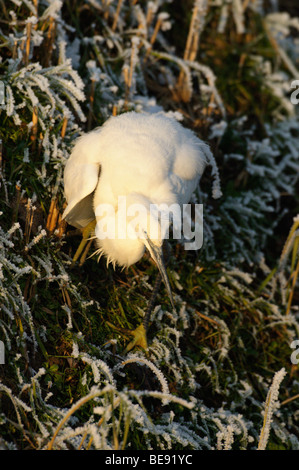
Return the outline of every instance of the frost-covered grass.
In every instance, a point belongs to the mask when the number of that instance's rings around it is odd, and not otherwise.
[[[0,77],[6,94],[0,104],[1,171],[0,176],[0,338],[5,346],[5,364],[0,366],[0,447],[14,449],[299,449],[298,398],[298,365],[291,363],[292,341],[299,339],[298,302],[299,243],[298,196],[299,142],[297,109],[289,100],[291,80],[298,78],[298,19],[274,10],[276,2],[216,1],[202,0],[179,2],[166,1],[50,0],[9,0],[0,4],[3,12],[0,22]],[[70,264],[81,237],[60,219],[64,205],[62,176],[64,164],[78,135],[103,123],[107,117],[130,110],[143,111],[164,110],[182,121],[210,144],[220,171],[223,197],[215,202],[212,197],[211,178],[207,171],[193,200],[204,204],[204,246],[198,253],[184,251],[182,244],[173,242],[168,272],[179,313],[174,315],[163,287],[151,316],[148,351],[123,352],[128,341],[125,330],[137,327],[146,309],[157,272],[148,256],[123,273],[89,257],[81,267]]]

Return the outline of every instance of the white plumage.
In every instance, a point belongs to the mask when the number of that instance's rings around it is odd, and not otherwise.
[[[64,176],[65,194],[68,204],[63,216],[69,224],[80,228],[84,227],[95,218],[97,207],[102,204],[111,204],[115,210],[114,221],[117,227],[123,222],[118,219],[118,206],[119,196],[126,197],[127,205],[141,203],[149,210],[150,204],[187,204],[207,164],[211,162],[211,153],[208,146],[190,130],[185,128],[174,119],[162,113],[150,114],[140,114],[132,111],[118,116],[109,118],[103,126],[79,138],[66,165]],[[122,266],[129,266],[139,261],[147,247],[158,266],[169,291],[168,277],[161,261],[162,255],[163,232],[153,241],[147,235],[151,216],[148,212],[140,224],[144,236],[136,235],[136,237],[96,239],[98,246],[98,253],[106,255],[108,262]]]

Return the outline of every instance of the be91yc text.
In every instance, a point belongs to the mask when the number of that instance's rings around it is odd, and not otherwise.
[[[162,454],[152,455],[151,453],[149,460],[149,464],[167,464],[192,464],[192,455],[179,455],[171,454],[173,455],[166,454]]]

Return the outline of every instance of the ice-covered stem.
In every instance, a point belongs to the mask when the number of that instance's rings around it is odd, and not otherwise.
[[[207,0],[195,0],[194,3],[190,25],[183,58],[186,61],[194,61],[196,58],[198,50],[200,37],[204,25],[204,21],[206,16],[208,3]],[[183,101],[188,102],[191,98],[190,87],[186,86],[186,82],[187,78],[183,70],[181,69],[177,84],[178,90],[181,90],[180,94]]]
[[[280,268],[285,266],[286,260],[290,252],[293,245],[296,246],[296,250],[293,251],[293,253],[296,253],[298,248],[299,240],[298,229],[299,231],[299,214],[293,218],[293,224],[291,228],[284,246],[280,257],[280,263],[279,261]],[[292,265],[292,269],[294,266],[295,260],[295,256],[293,256]]]
[[[124,0],[118,0],[118,2],[116,10],[114,17],[112,28],[112,31],[116,31],[115,30],[117,26],[119,16],[121,8],[123,1]]]
[[[131,54],[130,59],[130,68],[126,63],[123,67],[123,74],[126,87],[125,96],[125,107],[127,104],[133,89],[133,79],[135,68],[137,63],[138,53],[139,38],[137,37],[133,37],[131,42],[132,42]]]
[[[161,385],[162,393],[168,396],[170,392],[169,391],[168,383],[167,380],[161,371],[153,362],[149,360],[144,357],[139,356],[135,354],[129,354],[128,358],[124,361],[114,368],[114,370],[119,369],[130,363],[137,363],[143,365],[143,364],[147,366],[156,376]],[[162,404],[167,404],[169,400],[166,398],[162,400]]]
[[[89,394],[88,394],[76,402],[69,410],[65,415],[58,425],[53,435],[51,440],[48,445],[47,450],[52,450],[53,448],[54,442],[60,430],[73,414],[83,405],[89,401],[104,394],[108,392],[111,387],[109,386],[108,386],[101,390],[100,390],[95,387],[92,388]]]
[[[27,66],[29,62],[30,47],[31,39],[31,33],[32,23],[30,22],[28,22],[26,26],[26,42],[24,58],[24,64]]]
[[[299,73],[296,67],[284,49],[280,46],[275,38],[271,32],[266,20],[264,20],[263,23],[265,31],[272,46],[276,52],[277,52],[285,66],[294,78],[297,78]]]
[[[198,49],[200,36],[203,29],[205,17],[206,17],[208,3],[207,0],[195,0],[194,3],[190,25],[186,44],[184,54],[184,60],[189,60],[194,61],[196,57]]]
[[[117,397],[113,400],[112,398],[112,402],[106,409],[105,415],[101,417],[102,418],[98,421],[97,426],[99,427],[103,424],[106,415],[110,415],[112,411],[116,409],[120,404],[120,402],[121,402],[119,397]],[[87,437],[88,433],[87,431],[86,431],[83,436],[81,441],[77,449],[78,450],[80,450],[82,447]],[[93,441],[93,436],[91,436],[86,446],[86,450],[89,450]]]
[[[148,27],[151,24],[155,13],[156,13],[157,9],[157,5],[152,1],[149,1],[147,5],[146,23]]]
[[[207,159],[207,163],[210,165],[212,170],[211,173],[213,177],[212,190],[212,195],[214,199],[219,199],[222,195],[220,177],[218,167],[215,159],[208,145],[205,144],[201,146],[204,154]]]
[[[32,126],[31,131],[32,131],[31,135],[31,139],[33,143],[33,147],[35,146],[36,138],[37,138],[38,122],[38,110],[37,106],[34,106],[32,116]]]
[[[150,41],[146,51],[146,57],[148,57],[149,53],[150,53],[159,33],[160,29],[163,28],[163,23],[168,20],[169,16],[170,15],[166,12],[161,12],[160,14],[159,12],[157,19],[154,29],[150,38]],[[145,21],[152,21],[151,16],[149,15],[149,11],[153,13],[154,10],[149,10],[148,12],[147,20]]]
[[[290,283],[290,289],[287,306],[286,314],[289,314],[297,281],[298,276],[299,272],[299,261],[298,257],[299,249],[299,213],[293,220],[293,224],[290,231],[282,252],[280,259],[280,264],[279,269],[281,270],[285,267],[286,261],[292,249],[291,274],[289,279]]]
[[[290,230],[282,251],[277,268],[274,272],[275,274],[274,282],[274,286],[276,286],[278,280],[281,275],[286,269],[286,265],[291,253],[291,261],[289,281],[287,283],[287,291],[288,299],[286,311],[286,315],[290,313],[291,306],[299,272],[299,261],[298,257],[299,249],[299,214],[293,218],[293,224]],[[272,291],[274,294],[274,287]]]
[[[25,234],[26,246],[29,242],[29,240],[32,228],[33,220],[34,216],[35,206],[32,205],[32,203],[31,199],[28,199],[26,206],[26,211],[25,230]]]
[[[280,385],[283,379],[286,374],[284,367],[281,370],[275,373],[271,386],[268,392],[266,400],[265,407],[263,426],[260,435],[258,447],[258,450],[265,450],[269,439],[271,425],[273,413],[274,409],[278,407],[279,403],[278,402],[278,398]]]
[[[49,66],[51,62],[55,39],[56,29],[56,23],[53,17],[49,17],[49,27],[46,38],[46,46],[47,54],[45,55],[44,62],[44,66],[47,67]]]
[[[150,44],[153,45],[157,37],[159,31],[164,21],[169,17],[168,13],[164,12],[161,12],[158,16],[156,24],[154,30],[150,39]]]

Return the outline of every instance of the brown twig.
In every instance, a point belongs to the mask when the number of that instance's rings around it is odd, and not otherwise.
[[[33,207],[30,199],[28,199],[28,201],[26,205],[26,211],[25,230],[25,236],[26,246],[29,242],[30,236],[32,228],[33,219],[34,215],[34,209]]]
[[[124,0],[118,0],[118,3],[116,11],[114,17],[114,19],[112,27],[112,31],[114,32],[117,26],[117,24],[121,8],[123,1]]]
[[[94,100],[94,96],[96,84],[96,81],[92,79],[91,80],[91,86],[89,100],[90,104],[89,104],[88,123],[87,125],[88,131],[91,129],[92,121],[93,110]]]
[[[290,312],[293,298],[295,290],[297,280],[299,272],[299,260],[298,260],[296,268],[292,273],[291,275],[292,281],[291,290],[289,295],[286,313],[288,315]]]
[[[32,118],[31,139],[33,143],[33,147],[35,147],[37,135],[38,125],[38,110],[36,106],[33,109]]]
[[[57,199],[55,198],[54,197],[51,201],[50,208],[47,220],[46,227],[46,229],[50,232],[48,233],[53,233],[57,225],[58,215],[59,217],[59,212],[57,206]]]
[[[28,22],[26,26],[26,36],[27,36],[25,45],[24,64],[27,66],[29,62],[30,47],[31,41],[31,37],[32,23],[30,22]]]
[[[61,131],[61,135],[62,139],[64,139],[66,131],[68,120],[68,118],[66,117],[64,117]]]
[[[14,223],[17,221],[21,197],[21,188],[17,183],[16,188],[16,201],[13,208],[12,222]]]

